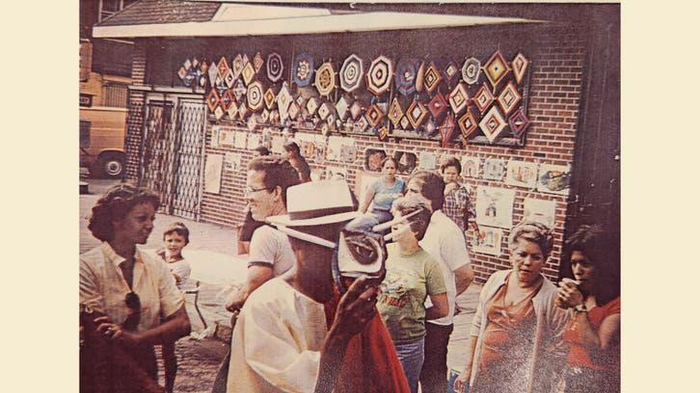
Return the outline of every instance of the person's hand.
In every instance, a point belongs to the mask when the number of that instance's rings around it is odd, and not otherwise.
[[[444,194],[446,195],[453,191],[458,189],[459,186],[460,185],[455,182],[452,182],[445,185],[445,187]]]
[[[555,301],[556,305],[561,308],[572,308],[584,303],[583,294],[578,290],[576,283],[571,280],[562,280],[559,284],[557,298]]]
[[[372,318],[376,311],[375,305],[377,300],[378,288],[376,284],[372,285],[367,285],[367,276],[361,276],[355,280],[344,295],[340,299],[333,324],[338,334],[343,336],[349,338],[362,331],[367,324]]]
[[[231,292],[228,296],[225,303],[225,307],[228,311],[233,312],[241,311],[240,310],[245,302],[246,299],[244,293],[239,289]]]
[[[133,347],[138,345],[138,338],[134,333],[124,330],[122,326],[111,322],[111,321],[106,315],[95,319],[94,321],[97,325],[96,331],[98,334],[102,334],[112,340],[120,342],[128,346]]]
[[[453,387],[454,392],[460,393],[464,391],[465,387],[469,386],[469,382],[471,371],[471,367],[470,369],[469,367],[457,377],[454,382]]]

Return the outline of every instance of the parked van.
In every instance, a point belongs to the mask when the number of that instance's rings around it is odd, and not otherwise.
[[[80,107],[80,167],[87,167],[93,176],[103,176],[111,178],[118,178],[122,176],[125,168],[125,160],[124,145],[127,109],[114,107]]]

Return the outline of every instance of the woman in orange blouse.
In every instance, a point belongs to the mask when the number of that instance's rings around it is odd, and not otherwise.
[[[575,280],[565,279],[560,283],[557,306],[570,310],[572,318],[564,334],[564,339],[571,347],[567,360],[567,367],[560,384],[560,392],[619,392],[620,354],[620,285],[618,276],[619,260],[614,256],[618,255],[610,245],[608,237],[603,235],[598,227],[581,226],[568,242],[573,276]]]

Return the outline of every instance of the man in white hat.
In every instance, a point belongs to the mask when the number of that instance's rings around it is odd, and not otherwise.
[[[319,181],[300,184],[289,188],[287,194],[287,210],[289,214],[269,217],[268,221],[289,235],[296,258],[296,267],[279,277],[269,280],[250,295],[242,309],[233,332],[227,392],[264,392],[293,391],[297,392],[332,391],[350,339],[363,329],[374,316],[378,283],[369,286],[365,276],[358,277],[341,298],[332,323],[327,323],[324,307],[334,296],[334,281],[332,271],[332,259],[342,226],[358,216],[347,184],[343,181]]]

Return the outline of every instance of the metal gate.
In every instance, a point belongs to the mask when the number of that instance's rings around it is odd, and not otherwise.
[[[205,106],[202,101],[179,99],[176,104],[168,100],[158,101],[150,100],[145,107],[145,121],[139,178],[139,184],[150,188],[160,193],[162,202],[161,211],[165,213],[191,219],[198,220],[200,215],[201,193],[203,173],[203,161]]]

